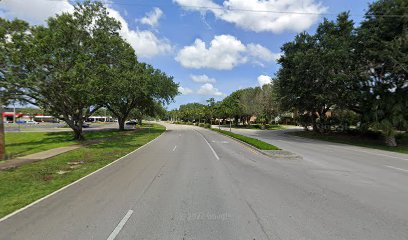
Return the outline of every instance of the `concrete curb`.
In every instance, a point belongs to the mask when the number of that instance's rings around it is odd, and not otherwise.
[[[261,150],[249,144],[238,139],[234,138],[230,136],[217,131],[216,131],[209,129],[213,132],[215,132],[227,137],[250,148],[255,151],[264,155],[271,158],[277,159],[281,158],[282,159],[303,159],[302,157],[290,152],[283,150]]]

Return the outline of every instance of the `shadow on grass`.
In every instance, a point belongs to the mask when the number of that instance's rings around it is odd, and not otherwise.
[[[14,146],[24,144],[33,145],[44,144],[57,143],[64,142],[68,142],[73,141],[72,138],[73,135],[70,133],[66,132],[60,133],[62,132],[46,132],[48,133],[44,133],[45,138],[40,139],[42,140],[34,141],[29,141],[25,142],[23,141],[19,141],[15,143],[11,144],[7,144],[7,146]],[[31,139],[27,137],[26,140],[27,140]],[[24,133],[17,133],[20,134],[26,134]]]

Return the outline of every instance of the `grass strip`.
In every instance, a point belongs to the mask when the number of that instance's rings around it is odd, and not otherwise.
[[[370,148],[388,151],[401,153],[408,154],[408,135],[407,133],[403,135],[398,139],[399,145],[396,147],[390,147],[384,145],[383,141],[376,139],[362,138],[364,137],[341,134],[322,134],[314,132],[308,131],[300,131],[296,132],[291,132],[287,133],[287,134],[305,138],[313,139],[331,142],[351,145]]]
[[[275,146],[260,140],[253,138],[249,137],[223,130],[212,128],[211,130],[224,134],[239,140],[244,142],[261,150],[280,150],[279,148]]]
[[[49,194],[106,165],[149,142],[157,137],[166,130],[163,126],[154,124],[151,129],[143,128],[137,131],[111,132],[114,136],[121,135],[119,137],[93,145],[91,145],[41,161],[25,165],[18,168],[0,172],[0,218],[18,209],[27,205],[36,200]],[[106,133],[99,132],[100,137]]]

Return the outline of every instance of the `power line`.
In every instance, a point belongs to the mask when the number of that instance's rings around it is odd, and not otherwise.
[[[209,6],[187,5],[183,5],[180,7],[193,9],[212,10],[219,10],[229,12],[246,12],[261,13],[284,14],[312,15],[325,16],[337,16],[339,13],[325,13],[311,12],[289,11],[284,11],[262,10],[244,9],[236,8],[214,7]],[[167,4],[159,3],[155,4],[137,3],[126,3],[115,1],[108,1],[105,3],[126,6],[148,6],[153,7],[162,6],[175,6],[172,4]],[[359,17],[371,16],[376,17],[386,17],[395,18],[404,17],[408,17],[408,14],[399,15],[397,14],[350,14],[350,16]],[[66,0],[48,0],[46,1],[62,2],[66,2]]]

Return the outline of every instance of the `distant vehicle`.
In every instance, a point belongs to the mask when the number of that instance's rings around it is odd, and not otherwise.
[[[13,123],[13,121],[5,121],[6,124]]]
[[[24,123],[28,124],[40,124],[38,122],[31,120],[29,120]]]
[[[90,124],[88,123],[83,123],[82,127],[85,128],[89,128],[90,126]]]
[[[22,120],[17,120],[16,123],[19,124],[24,124],[28,121]]]
[[[129,120],[131,121],[128,121],[124,124],[129,125],[136,125],[137,123],[137,121],[133,120]]]

